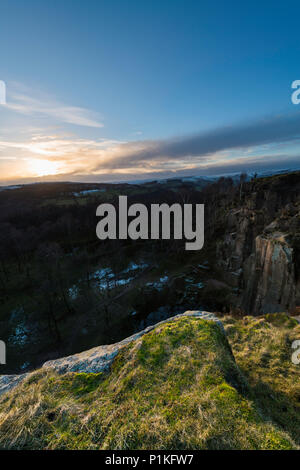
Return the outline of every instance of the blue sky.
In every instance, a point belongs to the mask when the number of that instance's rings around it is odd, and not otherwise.
[[[291,103],[291,82],[300,78],[299,5],[295,2],[268,2],[149,0],[1,0],[0,45],[1,49],[0,80],[5,81],[7,89],[7,105],[0,108],[0,181],[28,181],[36,178],[90,180],[96,181],[171,176],[179,174],[200,174],[266,167],[297,164],[299,152],[297,125],[300,120],[300,108]],[[250,129],[254,134],[253,139],[240,139],[239,135],[247,135]],[[221,144],[207,147],[207,143],[216,140]],[[280,134],[269,132],[273,124]],[[261,138],[264,131],[269,138]]]

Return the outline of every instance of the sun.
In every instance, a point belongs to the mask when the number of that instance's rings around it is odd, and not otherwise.
[[[29,163],[29,169],[32,176],[39,177],[51,175],[55,175],[58,173],[59,167],[59,163],[57,162],[44,159],[30,159],[28,163]]]

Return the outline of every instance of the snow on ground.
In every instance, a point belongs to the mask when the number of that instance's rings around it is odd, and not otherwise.
[[[165,276],[161,277],[160,277],[159,281],[151,282],[149,282],[145,285],[148,287],[150,287],[155,289],[159,291],[161,291],[164,287],[164,285],[168,282],[169,278],[166,274]]]
[[[4,186],[0,187],[0,191],[9,190],[13,190],[18,189],[23,187],[23,185],[13,185],[11,186]]]
[[[97,269],[91,276],[91,281],[101,290],[105,290],[127,285],[134,280],[137,273],[137,271],[145,269],[149,266],[146,262],[142,262],[138,264],[134,262],[130,262],[129,265],[116,276],[112,269],[109,267]],[[78,296],[79,292],[79,288],[77,284],[74,284],[69,290],[69,297],[74,301]],[[83,281],[80,279],[79,283]]]
[[[30,331],[29,329],[26,325],[24,321],[17,326],[15,328],[12,334],[13,335],[10,335],[8,339],[9,343],[14,345],[21,346],[25,345],[29,341],[29,337]]]
[[[104,192],[107,190],[104,188],[100,188],[98,189],[82,190],[83,191],[75,192],[72,194],[76,197],[78,197],[88,195],[93,193]]]

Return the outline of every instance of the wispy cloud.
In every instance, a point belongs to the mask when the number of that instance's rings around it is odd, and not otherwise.
[[[13,84],[11,89],[10,85],[7,88],[7,102],[4,108],[28,116],[46,116],[53,119],[58,122],[73,124],[80,126],[99,128],[103,127],[103,125],[98,114],[82,107],[66,105],[49,96],[44,93],[38,93],[26,88]],[[17,91],[19,87],[22,91]]]

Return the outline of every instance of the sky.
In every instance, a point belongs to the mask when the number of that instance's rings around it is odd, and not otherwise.
[[[276,2],[260,1],[124,0],[1,0],[0,33],[0,80],[6,85],[6,104],[0,104],[0,185],[44,181],[124,181],[182,176],[205,175],[300,167],[300,106],[292,103],[292,82],[300,78],[299,4],[295,1]]]

